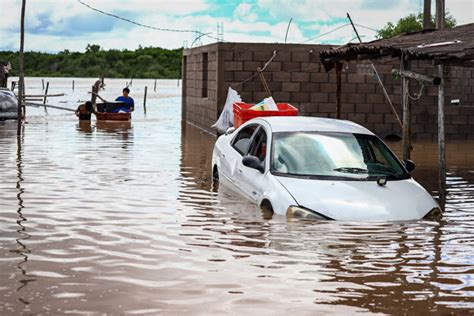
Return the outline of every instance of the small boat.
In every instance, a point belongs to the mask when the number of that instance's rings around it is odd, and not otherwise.
[[[122,102],[106,102],[102,103],[96,103],[96,110],[94,113],[98,121],[131,121],[131,112],[113,112],[127,105]]]
[[[98,121],[130,121],[131,119],[131,113],[129,112],[125,113],[117,113],[99,112],[95,112],[96,117]]]

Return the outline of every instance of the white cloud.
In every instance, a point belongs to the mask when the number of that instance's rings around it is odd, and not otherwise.
[[[410,0],[355,0],[351,1],[343,0],[333,0],[329,1],[323,0],[258,0],[258,5],[260,9],[265,11],[276,19],[286,20],[293,16],[297,24],[299,20],[308,23],[314,23],[309,28],[317,31],[321,34],[336,27],[334,21],[349,21],[346,17],[346,12],[349,12],[355,23],[375,29],[379,29],[386,25],[387,22],[395,22],[399,19],[411,13],[419,13],[422,8],[422,2]],[[474,0],[446,0],[446,8],[456,17],[458,24],[474,23]],[[350,36],[350,30],[345,29],[336,32],[334,36],[323,37],[324,41],[331,38],[346,38]],[[367,36],[362,40],[370,40],[374,38],[375,32],[365,29],[359,30]],[[435,8],[435,4],[433,0],[432,7],[432,13],[434,16]]]
[[[446,0],[446,9],[456,18],[458,26],[459,25],[471,23],[474,23],[474,1],[470,0]]]
[[[257,20],[257,16],[255,12],[253,12],[254,7],[252,4],[245,2],[241,2],[235,9],[233,14],[236,19],[245,20],[243,21],[253,22]]]
[[[240,2],[229,2],[211,5],[205,0],[156,0],[82,0],[92,6],[149,25],[168,28],[187,30],[196,30],[216,36],[216,22],[224,22],[224,39],[229,41],[266,42],[283,42],[289,18],[293,18],[288,37],[288,42],[298,43],[308,38],[322,34],[347,23],[346,12],[350,13],[355,23],[377,29],[381,28],[389,21],[394,22],[410,13],[418,13],[421,1],[409,0],[286,0],[247,0]],[[134,49],[140,46],[159,46],[169,48],[181,47],[186,39],[189,46],[196,36],[191,33],[181,33],[161,32],[139,27],[95,12],[73,0],[65,0],[60,2],[53,0],[40,1],[27,1],[26,22],[27,29],[25,46],[26,50],[57,51],[68,49],[72,51],[83,51],[88,43],[98,44],[105,48]],[[2,0],[2,8],[0,14],[0,49],[18,49],[19,45],[20,0]],[[455,17],[459,24],[474,23],[474,0],[446,0],[446,7]],[[355,37],[350,27],[345,27],[309,43],[344,43]],[[374,38],[374,31],[358,27],[360,33],[364,36],[363,40],[370,40]],[[210,11],[216,6],[227,6],[228,16],[217,16],[216,12]],[[203,45],[216,40],[202,37]],[[434,0],[432,7],[434,13]]]

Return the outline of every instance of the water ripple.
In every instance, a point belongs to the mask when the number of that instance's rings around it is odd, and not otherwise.
[[[473,146],[448,144],[450,162],[446,211],[442,220],[386,223],[318,222],[269,215],[210,181],[211,152],[214,139],[194,128],[179,124],[180,95],[175,81],[163,81],[158,90],[164,92],[149,95],[147,117],[138,110],[131,124],[103,124],[79,125],[73,117],[53,111],[46,117],[42,111],[30,110],[24,136],[16,138],[16,123],[0,123],[0,279],[0,314],[191,314],[272,314],[276,312],[300,315],[374,313],[403,314],[470,314],[474,308],[474,172],[472,168]],[[435,144],[416,144],[415,159],[418,163],[415,177],[435,195],[437,189]],[[71,98],[80,99],[90,87],[89,79],[76,79],[76,92],[64,98],[74,106]],[[126,80],[111,80],[104,95],[111,99]],[[139,103],[141,88],[146,81],[134,80],[134,93]],[[32,94],[39,79],[29,78]],[[60,83],[62,79],[51,79],[51,88]]]

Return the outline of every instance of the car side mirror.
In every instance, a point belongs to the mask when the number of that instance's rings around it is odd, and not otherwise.
[[[235,127],[230,127],[226,130],[225,135],[227,135],[231,134],[235,131]]]
[[[248,156],[244,156],[242,160],[242,164],[247,167],[258,170],[259,171],[263,174],[264,172],[264,166],[256,156],[246,155]]]
[[[408,172],[412,172],[415,168],[416,167],[415,163],[411,160],[406,159],[406,160],[403,161],[405,167]]]

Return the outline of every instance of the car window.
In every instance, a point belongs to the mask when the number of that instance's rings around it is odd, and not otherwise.
[[[370,180],[382,176],[387,176],[393,179],[404,179],[409,178],[400,163],[383,142],[374,135],[344,133],[300,132],[273,133],[273,150],[271,160],[271,172],[293,176],[301,176],[343,178],[348,179]]]
[[[238,151],[241,155],[243,155],[247,154],[250,144],[252,136],[256,130],[257,129],[257,125],[249,125],[238,132],[232,142],[232,147]]]
[[[257,133],[254,137],[251,145],[250,148],[249,154],[253,156],[255,156],[262,162],[266,161],[265,160],[266,155],[267,151],[267,136],[265,131],[264,128],[260,128]]]
[[[367,139],[367,144],[366,146],[368,150],[368,154],[365,158],[365,163],[375,169],[381,167],[387,169],[393,170],[399,173],[403,170],[396,161],[394,157],[389,153],[381,143],[383,143],[379,139],[374,137],[375,138]]]

